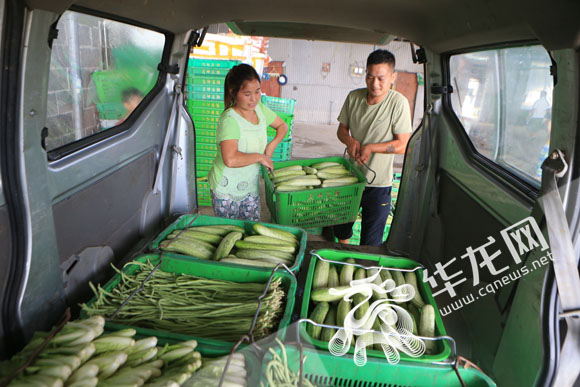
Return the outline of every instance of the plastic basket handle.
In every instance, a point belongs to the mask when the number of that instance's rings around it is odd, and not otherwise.
[[[367,184],[372,184],[376,178],[376,172],[372,169],[365,163],[359,163],[363,166],[368,170],[373,173],[373,177],[370,182],[369,182],[367,178]],[[344,158],[346,158],[346,156],[348,148],[345,148],[343,155]]]

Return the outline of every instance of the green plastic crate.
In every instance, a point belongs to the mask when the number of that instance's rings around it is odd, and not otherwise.
[[[210,158],[213,160],[217,154],[217,150],[213,151],[203,150],[197,150],[196,148],[196,157],[199,157]]]
[[[260,222],[266,226],[286,231],[295,235],[300,241],[299,247],[296,253],[296,259],[294,263],[290,268],[292,272],[297,272],[300,268],[305,253],[307,242],[307,235],[305,231],[301,229],[293,227],[288,227]],[[239,226],[244,228],[247,234],[251,234],[253,225],[257,222],[233,219],[216,217],[204,215],[199,215],[190,226],[203,226],[208,225],[231,224]],[[195,215],[187,214],[180,217],[153,240],[148,246],[151,251],[157,249],[159,243],[175,230],[179,230],[184,228],[190,224]],[[236,267],[248,267],[248,266],[229,263],[219,263],[220,265]],[[267,268],[256,267],[255,270],[271,272],[271,269]]]
[[[224,109],[224,102],[222,101],[217,101],[199,100],[187,99],[186,103],[188,108],[189,109],[196,108],[200,108],[217,109],[221,111],[225,110]]]
[[[303,378],[308,380],[316,386],[357,387],[372,387],[435,386],[460,387],[461,383],[452,367],[448,365],[415,364],[403,363],[392,365],[379,359],[369,358],[365,366],[360,367],[354,364],[352,356],[346,355],[338,358],[327,352],[318,351],[303,347],[303,357],[307,357],[303,364]],[[467,387],[495,387],[496,383],[486,375],[474,368],[467,368],[459,367],[459,372],[464,382]],[[298,347],[293,345],[285,345],[289,369],[299,376],[300,370],[300,352]],[[264,357],[262,364],[262,374],[261,381],[266,386],[270,387],[266,378],[266,368],[273,355],[268,351]],[[282,350],[276,345],[272,348],[283,359]]]
[[[125,117],[128,113],[127,111],[121,102],[106,102],[104,103],[96,103],[97,109],[99,113],[99,118],[107,120],[119,120]]]
[[[207,177],[209,173],[209,170],[197,169],[196,171],[196,175],[198,178]]]
[[[282,142],[278,145],[273,153],[272,158],[273,161],[285,161],[290,160],[292,151],[292,140],[290,139],[291,140],[286,140]]]
[[[190,58],[188,61],[188,67],[209,68],[213,68],[230,69],[241,62],[237,60],[228,60],[212,59],[208,59]]]
[[[205,151],[216,152],[217,154],[217,145],[216,143],[212,143],[204,142],[197,141],[197,137],[196,139],[196,152],[201,151]]]
[[[224,89],[223,85],[219,86],[213,85],[196,85],[188,84],[190,85],[186,85],[186,91],[189,96],[189,93],[212,93],[219,94],[223,99]]]
[[[215,115],[193,115],[192,118],[194,124],[203,123],[210,123],[217,126],[220,117]]]
[[[168,253],[164,253],[162,262],[157,270],[174,273],[191,275],[203,278],[222,280],[243,283],[253,282],[266,284],[272,271],[254,269],[247,266],[221,264],[213,261],[199,260]],[[217,356],[229,354],[235,343],[160,330],[125,324],[115,324],[107,322],[105,328],[111,330],[119,330],[131,327],[135,329],[140,336],[155,336],[169,343],[186,341],[194,339],[198,341],[198,350],[205,354]],[[279,325],[279,329],[276,335],[280,340],[284,340],[286,333],[285,328],[289,325],[294,304],[294,300],[297,287],[296,280],[293,276],[286,272],[279,271],[273,277],[282,279],[282,284],[286,291],[286,305]],[[106,291],[111,291],[121,282],[121,276],[117,274],[102,287]],[[160,261],[160,254],[147,254],[135,259],[144,262],[148,260],[155,265]],[[126,265],[122,270],[126,275],[131,275],[139,270],[139,265]],[[95,302],[95,297],[88,304]],[[87,316],[83,312],[80,316]]]
[[[207,176],[207,172],[208,174],[212,167],[212,164],[210,164],[196,163],[196,171],[198,176]],[[204,175],[200,174],[200,172],[206,172],[206,174]]]
[[[223,109],[220,109],[216,107],[213,108],[209,107],[192,107],[188,110],[192,116],[215,116],[219,117],[223,111]]]
[[[323,258],[334,261],[343,261],[350,257],[359,260],[371,261],[371,265],[389,268],[408,269],[412,269],[421,265],[414,261],[406,258],[399,258],[370,254],[360,253],[349,251],[342,251],[327,249],[314,251]],[[416,273],[418,277],[417,284],[423,300],[433,306],[435,310],[435,332],[437,336],[445,336],[446,332],[438,309],[427,282],[422,281],[423,275],[423,269],[418,269]],[[439,350],[438,354],[423,355],[417,358],[412,357],[400,351],[401,361],[429,363],[446,361],[452,353],[449,341],[446,340],[436,341]],[[304,295],[300,314],[300,318],[309,318],[313,303],[310,302],[310,296],[312,289],[312,285],[316,263],[320,261],[313,255],[308,270],[306,281],[304,287]],[[307,323],[303,323],[299,328],[301,337],[303,337],[305,342],[310,343],[317,348],[324,350],[328,350],[328,343],[320,340],[312,339],[306,331]],[[385,358],[384,352],[367,348],[367,357]],[[347,353],[352,354],[354,351],[354,344]]]
[[[187,79],[187,84],[202,85],[207,85],[222,86],[222,88],[225,83],[225,76],[188,76]]]
[[[276,223],[306,228],[316,228],[351,222],[356,220],[363,191],[366,184],[365,176],[349,161],[341,157],[330,157],[329,158],[303,159],[274,163],[274,169],[295,165],[305,166],[320,162],[328,161],[340,163],[353,173],[359,179],[358,183],[346,186],[322,188],[317,188],[309,190],[290,192],[275,192],[273,183],[264,167],[261,167],[262,176],[265,182],[265,194],[268,207]]]
[[[217,150],[216,137],[214,136],[196,136],[196,144],[211,144],[215,146],[212,148]]]
[[[201,164],[212,165],[214,160],[214,158],[210,157],[203,157],[198,155],[196,158],[196,162],[197,164]]]
[[[199,181],[201,182],[197,182],[197,193],[198,205],[211,205],[212,201],[210,191],[209,182],[205,181]]]
[[[190,99],[198,100],[221,101],[223,104],[223,96],[224,98],[223,92],[219,93],[201,92],[188,92],[187,94],[187,98]]]
[[[267,130],[268,142],[272,141],[272,140],[275,136],[277,133],[275,129],[271,127],[268,127]],[[284,141],[289,140],[292,138],[292,130],[289,126],[289,129],[283,139]]]
[[[209,137],[215,137],[216,135],[216,129],[205,129],[201,128],[201,129],[196,128],[195,132],[196,134],[196,136]]]
[[[262,96],[261,101],[272,110],[278,113],[282,113],[292,115],[294,112],[294,108],[296,103],[296,99],[289,99],[276,97],[266,96]]]

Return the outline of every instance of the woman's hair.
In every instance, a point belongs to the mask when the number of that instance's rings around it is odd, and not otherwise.
[[[235,97],[244,83],[247,81],[258,80],[260,83],[260,77],[254,68],[247,64],[239,64],[230,69],[225,79],[224,90],[224,108],[227,109],[231,107],[235,102]]]

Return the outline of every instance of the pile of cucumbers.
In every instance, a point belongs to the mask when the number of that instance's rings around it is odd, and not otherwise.
[[[253,235],[246,235],[244,228],[234,225],[210,225],[190,227],[184,230],[175,230],[170,234],[159,244],[159,248],[164,251],[174,252],[202,259],[262,267],[275,267],[278,263],[282,263],[289,267],[294,264],[300,243],[298,237],[291,233],[283,230],[266,226],[260,223],[255,223],[252,227]]]
[[[359,293],[354,295],[352,302],[345,300],[340,296],[330,294],[330,288],[341,289],[349,288],[352,280],[361,280],[375,275],[379,269],[365,269],[353,266],[356,260],[349,258],[344,261],[348,264],[331,264],[327,261],[317,260],[313,278],[310,299],[313,303],[310,308],[309,318],[316,323],[343,327],[345,318],[354,306],[363,303],[363,305],[355,311],[355,318],[360,319],[364,316],[371,303],[377,300],[387,298],[386,294],[374,293],[370,301],[363,301],[367,298]],[[409,313],[413,321],[413,334],[426,337],[435,337],[435,310],[431,304],[424,302],[417,285],[417,277],[415,272],[404,272],[392,269],[381,269],[378,276],[373,282],[378,285],[389,279],[393,279],[397,287],[406,284],[413,286],[415,294],[411,301],[402,303],[396,302],[398,306],[405,308]],[[336,329],[318,327],[308,323],[307,332],[313,339],[329,342],[336,333]],[[431,340],[425,340],[427,354],[437,353],[437,347],[435,342]],[[380,331],[379,322],[377,317],[373,329]],[[381,350],[380,346],[374,349]]]
[[[269,173],[270,179],[274,180],[276,190],[280,192],[288,192],[319,188],[335,187],[355,184],[359,182],[358,178],[341,164],[337,162],[320,162],[307,166],[295,165],[276,169]]]
[[[172,345],[158,346],[158,339],[154,336],[135,339],[136,330],[126,329],[103,334],[105,321],[102,316],[94,316],[87,319],[68,322],[48,343],[36,356],[30,365],[25,368],[10,382],[9,386],[68,386],[72,387],[117,386],[139,386],[147,383],[148,386],[178,386],[186,382],[202,364],[200,352],[195,351],[197,344],[195,340]],[[0,364],[0,384],[9,383],[5,377],[14,376],[17,369],[21,369],[46,340],[49,334],[45,332],[36,332],[26,347],[9,361]]]

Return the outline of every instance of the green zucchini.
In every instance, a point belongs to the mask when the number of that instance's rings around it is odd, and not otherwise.
[[[214,245],[218,245],[221,242],[222,238],[221,236],[200,231],[196,231],[192,229],[187,229],[180,233],[182,234],[179,235],[191,236],[197,239],[205,241],[210,243]],[[174,231],[172,234],[176,236],[179,232]]]
[[[341,164],[337,162],[322,162],[311,165],[311,167],[316,169],[320,169],[333,166],[341,166]]]
[[[241,239],[243,235],[241,232],[236,231],[232,231],[225,236],[224,237],[218,246],[214,256],[214,260],[219,260],[229,255],[235,244],[235,242]]]
[[[182,234],[177,237],[178,240],[186,241],[184,242],[189,243],[194,243],[198,245],[200,245],[212,251],[213,252],[215,252],[216,248],[216,246],[215,246],[210,243],[185,234]],[[177,239],[176,238],[177,234],[173,233],[167,236],[167,240]]]
[[[298,238],[293,234],[287,231],[282,230],[269,227],[263,225],[258,223],[254,223],[253,228],[254,232],[258,234],[272,237],[292,242],[298,242]]]
[[[303,169],[306,173],[306,174],[311,175],[315,175],[317,173],[317,169],[308,166],[304,166]]]
[[[174,241],[162,241],[159,245],[160,249],[164,251],[174,252],[202,259],[210,260],[214,256],[214,252],[198,244],[187,242],[183,239],[177,239]]]
[[[415,294],[413,298],[410,302],[415,306],[418,308],[422,308],[425,304],[421,296],[418,288],[417,281],[416,273],[414,272],[406,272],[404,275],[405,280],[407,284],[411,285],[414,289],[415,290]]]
[[[235,247],[239,249],[253,249],[268,250],[272,249],[273,245],[269,244],[264,244],[249,242],[243,240],[239,240],[235,243]],[[288,245],[279,245],[275,248],[279,251],[282,251],[290,253],[296,253],[296,247]]]
[[[340,286],[339,278],[337,269],[335,265],[331,265],[329,269],[328,282],[327,287],[330,288],[335,288],[339,286]]]
[[[295,258],[294,254],[290,253],[273,250],[249,249],[243,249],[237,251],[235,255],[238,257],[248,259],[252,259],[271,258],[269,257],[278,258],[286,261],[290,261],[294,262]]]
[[[330,306],[329,310],[324,321],[325,326],[326,325],[336,325],[336,307]],[[336,329],[332,328],[328,328],[324,327],[322,330],[320,340],[325,342],[329,342],[332,338],[336,332]]]
[[[421,310],[421,315],[419,327],[419,335],[426,337],[435,337],[435,313],[434,308],[431,304],[426,304]],[[436,342],[429,340],[425,340],[426,349],[426,353],[431,354],[435,353],[436,347]]]
[[[351,265],[355,263],[355,262],[353,258],[349,258],[344,261],[349,264],[347,264],[343,265],[343,266],[340,273],[340,285],[343,286],[350,286],[350,282],[352,281],[355,267]]]
[[[327,288],[329,276],[330,266],[329,262],[325,261],[319,260],[316,265],[315,271],[314,272],[313,281],[312,285],[313,289]]]
[[[317,289],[314,289],[311,294],[311,300],[315,302],[332,302],[340,300],[344,296],[330,294],[330,288],[321,288]],[[349,286],[340,286],[333,289],[340,291],[345,290],[350,288],[350,284]]]
[[[272,249],[279,245],[296,246],[297,242],[292,242],[280,239],[262,235],[252,235],[244,238],[243,240],[249,242],[257,243],[262,244],[272,245]]]
[[[327,302],[321,302],[316,305],[310,316],[311,320],[319,324],[323,324],[330,307]],[[316,326],[312,324],[307,324],[307,333],[314,339],[319,340],[322,331],[322,327]]]

